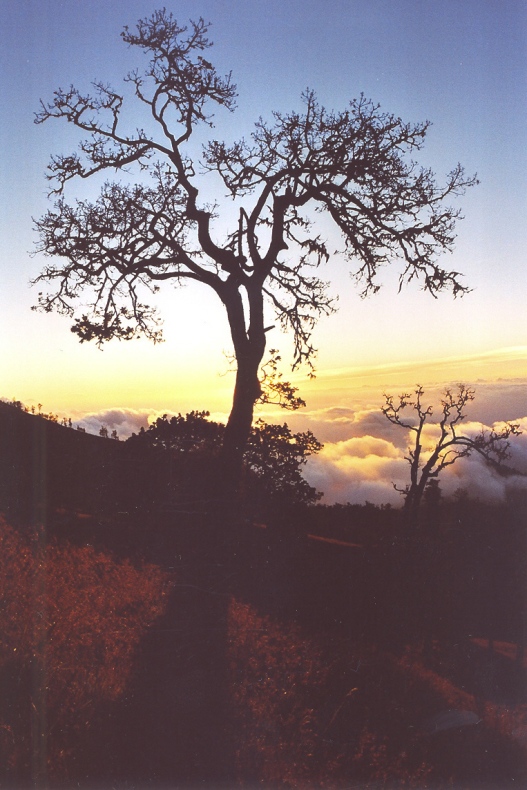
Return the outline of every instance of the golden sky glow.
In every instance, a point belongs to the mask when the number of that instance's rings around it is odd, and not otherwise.
[[[417,383],[424,385],[445,386],[451,383],[461,382],[474,385],[480,380],[496,381],[501,378],[509,379],[522,378],[527,375],[527,346],[518,346],[483,352],[479,354],[414,361],[397,361],[371,366],[360,366],[321,370],[313,381],[304,380],[298,383],[308,399],[310,407],[317,408],[329,402],[335,405],[341,400],[347,401],[351,396],[364,401],[373,395],[377,399],[384,390],[395,391],[411,389]]]
[[[527,324],[525,317],[527,226],[527,108],[523,91],[527,77],[527,16],[523,5],[467,2],[417,3],[413,1],[346,3],[298,0],[218,4],[217,0],[180,0],[175,12],[181,22],[201,14],[212,22],[213,57],[220,70],[231,70],[240,90],[238,112],[219,121],[212,135],[229,139],[250,134],[257,117],[298,108],[300,91],[313,86],[325,106],[339,110],[362,91],[385,110],[413,123],[429,118],[433,123],[421,157],[443,180],[459,160],[470,174],[477,171],[481,183],[458,202],[463,214],[454,253],[438,263],[462,273],[473,291],[457,301],[444,293],[436,301],[413,285],[398,294],[398,271],[381,271],[382,291],[362,301],[345,262],[336,252],[319,273],[338,300],[339,312],[318,322],[312,339],[319,350],[316,380],[307,380],[305,370],[289,375],[290,342],[277,328],[268,333],[268,345],[283,352],[285,378],[291,378],[307,402],[307,414],[339,407],[357,410],[378,407],[384,390],[401,393],[419,383],[436,389],[460,381],[484,390],[478,383],[514,379],[518,385],[496,398],[477,399],[486,420],[522,417],[521,382],[527,375]],[[157,413],[208,409],[219,418],[228,415],[234,381],[227,356],[232,349],[224,309],[206,288],[163,289],[158,301],[167,341],[155,347],[144,340],[110,344],[102,351],[77,341],[66,318],[31,312],[38,290],[27,287],[46,261],[29,255],[35,240],[31,221],[49,209],[44,172],[51,154],[72,152],[79,139],[58,124],[33,125],[33,114],[58,86],[77,85],[83,90],[95,78],[119,85],[132,64],[118,34],[123,27],[150,13],[157,4],[136,0],[80,0],[67,4],[54,0],[26,3],[7,0],[1,33],[5,65],[1,87],[4,113],[0,129],[1,148],[10,154],[0,162],[5,208],[0,217],[0,395],[64,415],[129,410],[138,419]],[[341,249],[342,242],[325,217],[314,215],[331,251]],[[232,218],[220,201],[214,230],[221,244]],[[95,199],[94,185],[84,182],[73,186],[73,195]],[[290,417],[269,408],[258,412],[278,421]],[[336,422],[331,440],[338,440]]]

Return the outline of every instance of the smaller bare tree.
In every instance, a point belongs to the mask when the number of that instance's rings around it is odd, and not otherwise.
[[[465,412],[468,404],[475,399],[475,390],[463,384],[458,384],[456,389],[446,388],[440,402],[442,411],[437,427],[439,435],[429,447],[423,444],[423,431],[426,423],[431,421],[434,407],[423,405],[424,388],[418,384],[413,394],[403,393],[396,398],[384,392],[385,404],[382,408],[383,415],[392,423],[408,430],[412,441],[405,459],[410,463],[410,483],[401,488],[394,484],[394,488],[405,496],[404,508],[411,524],[416,524],[416,515],[427,485],[432,480],[437,479],[442,471],[459,459],[468,457],[475,452],[482,456],[491,465],[498,468],[509,457],[510,437],[519,435],[521,431],[517,423],[506,422],[503,428],[486,430],[483,426],[474,437],[460,432],[460,426],[466,416]]]

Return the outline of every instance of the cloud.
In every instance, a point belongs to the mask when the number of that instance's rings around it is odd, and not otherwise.
[[[74,413],[73,425],[84,428],[87,432],[98,435],[101,427],[104,426],[111,432],[116,429],[120,440],[126,440],[134,433],[138,433],[141,428],[147,429],[157,419],[166,414],[170,417],[178,413],[170,410],[141,409],[137,410],[117,407],[96,412],[84,413]],[[209,419],[215,421],[224,421],[225,415],[218,413],[210,415]]]
[[[510,450],[510,458],[507,462],[511,467],[527,474],[527,417],[522,418],[517,420],[519,428],[522,432],[520,436],[516,437],[511,441]]]
[[[77,416],[73,423],[76,428],[78,426],[83,428],[89,433],[98,434],[101,426],[105,426],[110,432],[116,430],[120,439],[126,439],[133,433],[137,433],[142,427],[147,429],[149,424],[156,418],[157,414],[150,410],[139,410],[114,408],[92,413],[88,413]]]
[[[375,504],[400,504],[400,496],[393,487],[392,481],[401,480],[406,462],[402,450],[384,438],[368,435],[364,435],[333,443],[327,443],[319,454],[309,459],[306,465],[304,474],[309,483],[325,493],[324,501],[329,504],[337,502],[359,504],[369,501]]]
[[[403,489],[409,480],[409,464],[404,458],[410,439],[410,432],[390,423],[381,412],[382,394],[369,391],[362,402],[355,392],[347,404],[341,399],[338,405],[288,415],[288,422],[293,430],[311,430],[325,447],[317,457],[309,459],[305,469],[306,479],[325,494],[324,501],[362,503],[367,500],[379,504],[400,504],[403,498],[393,489],[393,483]],[[443,471],[439,480],[444,496],[451,496],[458,488],[464,488],[472,496],[488,502],[504,500],[514,488],[526,488],[527,475],[527,417],[523,417],[527,400],[527,380],[523,378],[494,380],[480,380],[472,384],[476,392],[475,400],[467,405],[467,418],[462,424],[464,432],[473,437],[483,429],[500,428],[504,421],[518,422],[524,434],[511,439],[509,466],[522,474],[503,477],[477,455],[460,460]],[[424,404],[433,406],[433,420],[441,414],[440,400],[446,384],[436,384],[425,388]],[[424,446],[431,445],[438,435],[438,424],[429,423],[423,432]],[[394,394],[413,390],[411,386],[392,390]],[[456,381],[448,386],[456,388]]]
[[[377,406],[368,402],[351,405],[340,404],[321,409],[292,413],[277,412],[262,414],[268,422],[287,422],[293,431],[311,430],[324,444],[322,451],[309,459],[304,469],[304,474],[309,483],[325,493],[324,502],[331,504],[336,502],[362,504],[367,501],[377,504],[400,505],[403,500],[392,484],[403,490],[409,478],[409,463],[405,460],[410,432],[390,423],[380,411],[382,395]],[[527,416],[521,417],[527,399],[525,382],[503,381],[499,382],[478,382],[475,402],[467,410],[471,419],[463,423],[463,431],[470,435],[478,434],[482,428],[500,428],[500,420],[509,419],[519,423],[523,433],[511,440],[509,466],[522,474],[502,476],[477,455],[460,460],[443,471],[440,477],[440,485],[444,496],[452,496],[458,488],[465,489],[470,496],[484,501],[493,502],[505,500],[514,489],[527,489]],[[93,413],[78,415],[73,423],[96,435],[104,424],[110,432],[116,429],[122,441],[150,424],[165,412],[148,409],[139,410],[115,408]],[[437,425],[427,424],[423,434],[425,448],[437,435]],[[427,402],[438,403],[441,389],[426,391]],[[211,419],[224,419],[225,415],[211,414]],[[481,400],[479,412],[475,407]],[[484,414],[490,419],[482,420]]]
[[[507,421],[517,421],[525,412],[525,405],[527,401],[527,381],[523,379],[503,379],[492,382],[475,382],[474,387],[476,393],[475,400],[470,406],[469,416],[473,420],[478,420],[488,425],[500,420]]]
[[[305,468],[304,475],[309,483],[318,490],[324,492],[323,502],[327,504],[342,503],[363,504],[367,501],[377,504],[389,503],[393,505],[401,504],[401,497],[394,489],[390,479],[395,470],[393,464],[383,463],[383,459],[372,457],[354,460],[350,457],[344,462],[334,457],[329,459],[325,450],[320,455],[309,459]]]
[[[340,441],[326,443],[321,452],[308,460],[304,473],[309,483],[324,493],[324,502],[328,504],[342,503],[363,504],[366,500],[378,505],[383,504],[401,505],[403,496],[393,488],[403,489],[409,481],[409,464],[405,457],[410,432],[390,424],[383,418],[386,425],[372,420],[372,412],[364,411],[353,420],[354,431],[365,430],[364,435]],[[510,457],[505,464],[519,473],[502,475],[477,454],[459,461],[443,470],[440,477],[440,486],[444,496],[449,497],[462,488],[472,497],[488,503],[503,501],[516,489],[527,490],[527,416],[518,420],[523,433],[511,439]],[[423,445],[424,457],[431,450],[438,435],[438,425],[430,423],[423,432]],[[499,428],[499,424],[484,426],[477,422],[469,422],[463,425],[463,431],[471,437],[482,429]],[[365,431],[377,424],[382,435],[372,435]],[[400,432],[399,440],[394,442],[392,428]]]
[[[380,409],[381,398],[378,407],[362,406],[356,409],[345,407],[333,407],[325,409],[298,412],[286,415],[280,414],[273,414],[272,421],[281,422],[286,421],[293,431],[312,431],[319,441],[333,443],[367,435],[375,436],[389,440],[397,446],[404,447],[405,442],[400,429],[390,424],[383,415]]]
[[[343,441],[327,445],[323,451],[326,457],[341,460],[345,459],[349,461],[362,460],[368,458],[396,458],[400,456],[400,452],[388,441],[382,438],[367,435],[356,437]]]

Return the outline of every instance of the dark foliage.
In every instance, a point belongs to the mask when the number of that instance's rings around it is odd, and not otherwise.
[[[251,429],[244,455],[244,475],[243,479],[245,498],[251,501],[254,514],[260,509],[260,516],[269,510],[272,502],[276,508],[278,503],[291,505],[313,503],[322,496],[302,477],[302,467],[309,456],[319,451],[322,446],[310,431],[294,433],[285,425],[267,424],[260,419]],[[127,443],[135,448],[143,448],[156,452],[157,463],[165,470],[159,473],[173,482],[173,494],[186,483],[188,497],[206,499],[211,492],[203,476],[207,469],[213,474],[215,468],[211,461],[220,453],[225,431],[225,425],[209,420],[210,413],[192,411],[184,417],[180,414],[171,417],[164,415],[156,420],[148,429],[132,436]]]

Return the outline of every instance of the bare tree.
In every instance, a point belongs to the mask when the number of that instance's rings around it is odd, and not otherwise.
[[[48,173],[56,205],[35,223],[41,238],[37,250],[53,258],[34,282],[48,284],[48,292],[39,294],[39,307],[47,312],[55,310],[74,319],[72,329],[82,341],[104,342],[112,338],[129,339],[142,334],[156,341],[161,339],[160,324],[147,296],[167,280],[176,286],[192,280],[212,289],[226,309],[237,366],[234,396],[223,447],[223,467],[237,476],[252,421],[254,403],[262,396],[259,370],[266,348],[267,311],[272,311],[283,328],[293,331],[295,366],[304,363],[312,368],[315,354],[311,333],[319,317],[334,310],[334,302],[315,270],[330,258],[329,248],[310,222],[314,209],[328,213],[343,237],[343,251],[364,294],[378,291],[377,272],[384,264],[400,260],[400,286],[416,278],[434,296],[445,288],[460,296],[466,291],[458,272],[441,268],[437,255],[452,249],[458,212],[444,202],[476,182],[458,164],[440,186],[431,171],[417,166],[410,156],[422,147],[429,123],[406,124],[362,96],[337,113],[324,110],[310,89],[302,95],[302,112],[274,113],[272,121],[257,120],[251,139],[228,144],[213,139],[203,148],[203,171],[216,172],[236,206],[238,218],[221,243],[212,232],[218,206],[208,205],[200,194],[198,164],[189,157],[188,144],[197,126],[211,125],[210,106],[235,110],[236,89],[230,74],[222,77],[203,55],[211,45],[203,19],[182,26],[164,9],[138,22],[135,32],[124,27],[123,42],[142,51],[150,58],[144,71],[132,71],[124,79],[132,94],[126,97],[103,82],[94,82],[92,93],[82,93],[74,87],[56,90],[52,102],[42,104],[35,123],[58,119],[70,123],[85,135],[76,153],[52,156]],[[144,182],[105,182],[96,201],[65,201],[64,188],[74,178],[86,179],[107,171],[126,173],[134,165]],[[129,100],[146,113],[145,128],[127,129],[122,111]],[[80,293],[88,294],[87,306],[79,307]]]
[[[441,472],[459,459],[468,457],[475,452],[494,466],[499,466],[509,457],[510,437],[519,435],[521,431],[518,424],[508,422],[498,430],[482,428],[474,437],[461,433],[460,426],[466,416],[466,407],[475,397],[475,390],[460,383],[455,390],[447,388],[440,402],[441,416],[437,425],[438,435],[427,447],[424,443],[423,431],[426,424],[432,424],[433,406],[423,404],[424,388],[418,384],[413,394],[403,393],[396,398],[384,392],[385,404],[381,411],[390,422],[410,431],[411,442],[406,459],[410,466],[410,483],[402,489],[394,484],[394,488],[405,496],[404,507],[410,517],[410,522],[415,524],[415,517],[427,485],[438,478]]]

